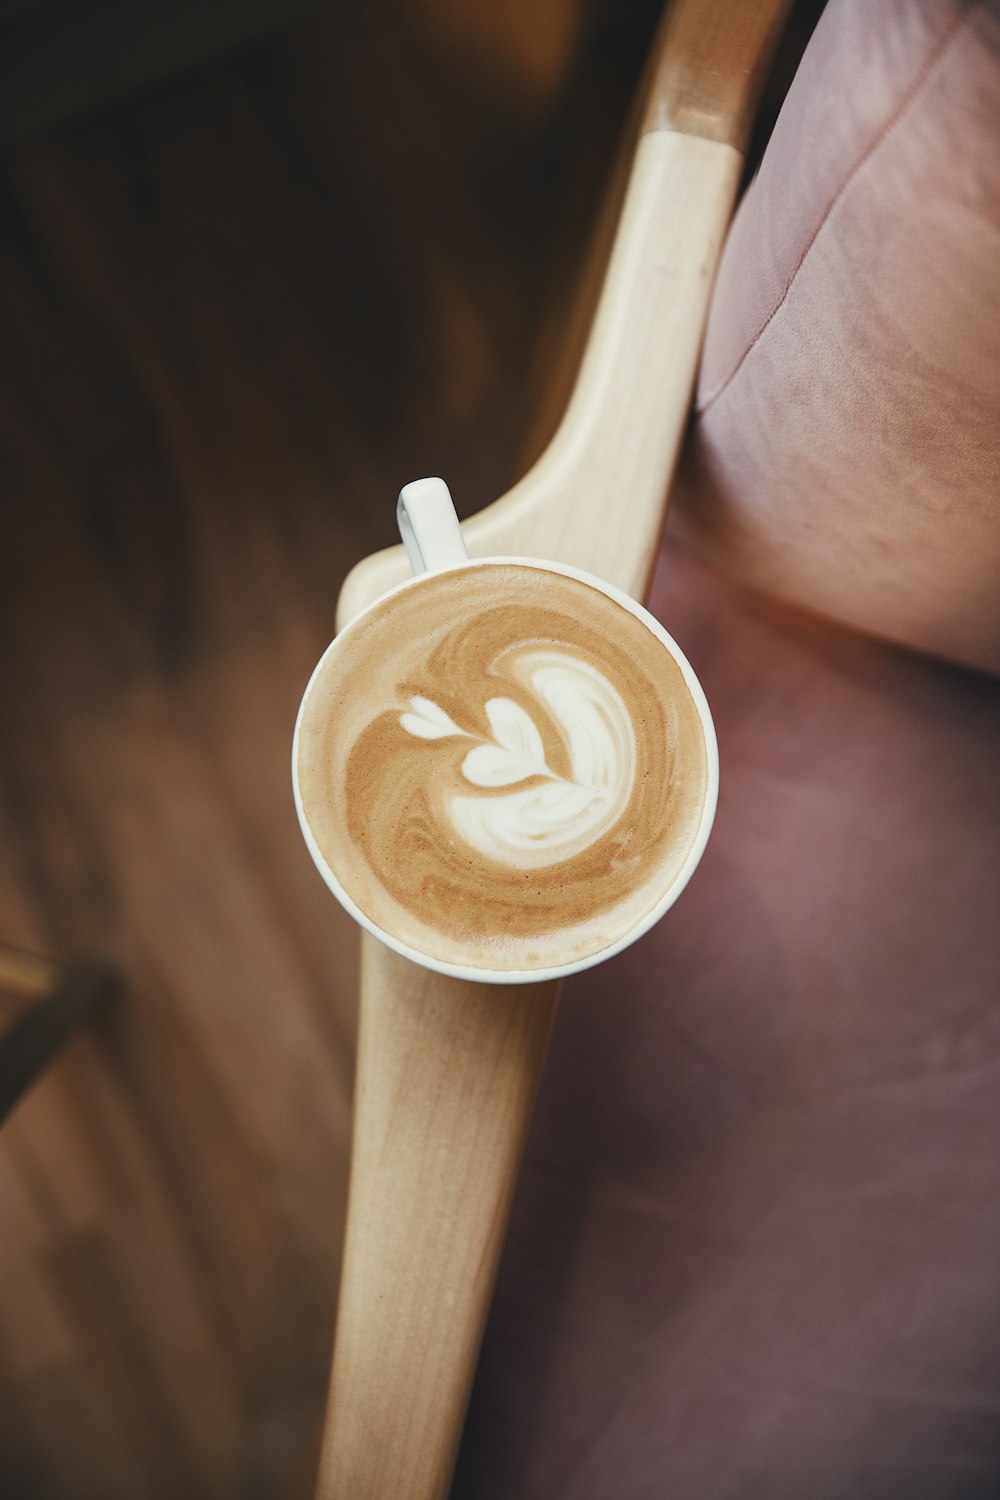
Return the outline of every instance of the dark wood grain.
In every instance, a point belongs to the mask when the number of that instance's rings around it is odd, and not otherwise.
[[[17,1014],[0,1034],[0,1125],[49,1065],[53,1063],[74,1033],[96,1014],[100,1007],[118,996],[121,987],[119,974],[101,963],[79,964],[59,978],[50,992],[34,999]]]
[[[627,22],[567,27],[567,53],[543,85],[466,50],[461,70],[413,5],[332,8],[105,109],[19,141],[0,161],[0,640],[0,940],[61,958],[99,950],[127,974],[127,995],[67,1050],[0,1132],[0,1494],[23,1500],[171,1500],[278,1494],[323,1405],[340,1240],[354,1040],[355,937],[312,869],[294,823],[287,761],[295,704],[328,634],[338,585],[356,558],[389,540],[399,484],[426,471],[444,472],[464,510],[479,508],[510,483],[527,433],[656,6],[631,6]]]

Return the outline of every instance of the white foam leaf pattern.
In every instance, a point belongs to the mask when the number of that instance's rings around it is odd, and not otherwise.
[[[627,804],[634,783],[636,746],[630,715],[617,688],[594,666],[559,650],[541,648],[521,653],[517,675],[558,726],[570,757],[570,779],[556,775],[546,764],[543,741],[533,718],[511,698],[491,698],[484,707],[497,743],[480,741],[465,757],[460,768],[466,780],[482,791],[508,787],[530,780],[532,784],[495,797],[451,795],[447,805],[454,828],[466,842],[487,857],[521,869],[536,869],[572,858],[611,831]],[[459,728],[433,701],[415,696],[410,703],[415,712],[401,715],[401,727],[420,738],[438,739],[453,735],[481,739]]]
[[[466,732],[459,728],[441,707],[431,700],[417,694],[409,701],[414,712],[401,714],[400,724],[409,733],[415,737],[430,740],[439,739],[457,735],[467,737]]]
[[[482,744],[470,751],[462,762],[461,771],[469,782],[483,788],[509,786],[533,776],[552,776],[542,757],[541,763],[523,756],[502,746],[490,744]]]
[[[519,704],[509,698],[498,697],[487,700],[485,708],[496,742],[510,752],[526,761],[537,763],[539,770],[548,773],[542,738],[532,718]]]
[[[496,743],[479,745],[468,753],[461,765],[462,774],[473,784],[485,788],[509,786],[534,776],[553,777],[546,761],[542,738],[532,718],[520,705],[508,698],[495,697],[487,701],[485,709]]]
[[[619,691],[597,667],[561,650],[540,648],[520,653],[516,673],[559,730],[569,754],[569,779],[551,775],[495,797],[452,795],[448,811],[457,830],[467,843],[489,858],[518,869],[540,869],[574,858],[612,830],[628,804],[636,774],[636,743],[631,718]]]

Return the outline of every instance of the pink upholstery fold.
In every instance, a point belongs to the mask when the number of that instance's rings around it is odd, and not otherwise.
[[[1000,670],[1000,6],[945,0],[830,0],[791,89],[757,176],[744,198],[727,242],[714,297],[697,397],[698,416],[683,468],[674,525],[700,552],[744,580],[861,629],[993,671]]]

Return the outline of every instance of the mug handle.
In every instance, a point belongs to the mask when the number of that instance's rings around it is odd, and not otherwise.
[[[408,483],[400,492],[397,504],[397,521],[401,537],[414,575],[436,571],[467,562],[469,557],[449,489],[443,479],[430,477]]]

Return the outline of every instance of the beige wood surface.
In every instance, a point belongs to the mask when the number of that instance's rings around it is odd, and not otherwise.
[[[529,473],[502,498],[462,524],[471,556],[510,554],[550,558],[593,571],[638,598],[645,596],[665,513],[665,499],[683,433],[711,282],[742,162],[738,153],[728,145],[665,131],[644,135],[639,143],[603,291],[572,398],[555,438]],[[401,546],[365,560],[347,577],[337,615],[342,625],[373,599],[409,574]]]
[[[505,992],[423,971],[373,941],[362,948],[362,994],[352,1167],[355,1194],[348,1220],[345,1275],[338,1321],[332,1408],[336,1440],[326,1443],[319,1492],[339,1496],[421,1496],[443,1494],[451,1475],[454,1439],[463,1419],[484,1314],[492,1288],[520,1152],[553,1016],[553,986],[516,986]]]
[[[317,1495],[323,1500],[432,1500],[447,1491],[523,1140],[556,1001],[555,986],[497,987],[461,983],[419,970],[367,937],[363,944],[360,1038],[348,1221],[330,1392]],[[784,9],[782,0],[684,1],[662,27],[650,69],[651,85],[602,292],[572,398],[554,439],[524,479],[463,527],[471,555],[509,554],[548,557],[589,569],[641,599],[648,588],[688,408],[712,279],[740,174],[742,147],[761,64]],[[408,572],[401,547],[368,558],[347,578],[337,615],[342,624]]]

